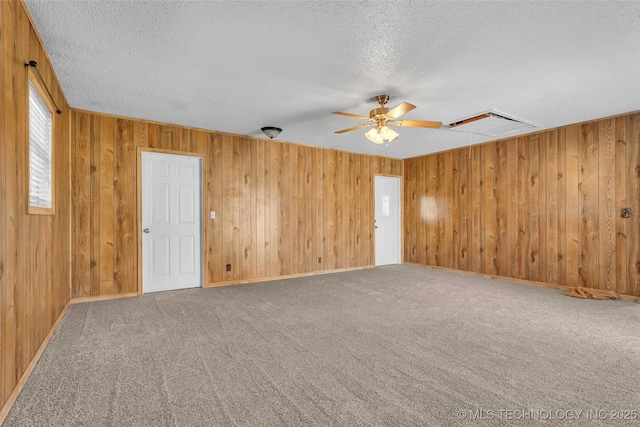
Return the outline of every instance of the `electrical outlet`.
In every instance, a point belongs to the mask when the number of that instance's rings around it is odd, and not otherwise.
[[[227,272],[231,271],[231,264],[226,264],[226,270]]]

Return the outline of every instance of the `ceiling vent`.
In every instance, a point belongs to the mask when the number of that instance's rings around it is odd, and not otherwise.
[[[499,137],[517,133],[525,132],[536,128],[535,125],[493,110],[490,110],[486,112],[452,122],[448,127],[452,130],[485,135],[495,137]]]

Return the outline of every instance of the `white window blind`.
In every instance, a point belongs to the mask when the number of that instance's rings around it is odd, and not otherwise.
[[[29,161],[29,205],[33,207],[46,208],[52,208],[52,130],[53,114],[31,81],[29,81],[29,144],[30,148]]]

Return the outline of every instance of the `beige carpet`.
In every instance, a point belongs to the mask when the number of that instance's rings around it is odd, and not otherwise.
[[[539,419],[566,417],[573,410],[573,425],[638,425],[633,422],[612,421],[611,411],[640,410],[640,306],[627,301],[591,301],[562,296],[561,291],[495,281],[412,266],[392,266],[374,269],[220,288],[164,292],[133,298],[72,305],[6,420],[5,426],[226,426],[327,425],[346,426],[373,425],[403,426],[498,425],[517,421],[516,425],[536,425]],[[593,420],[597,411],[606,411],[607,419]]]

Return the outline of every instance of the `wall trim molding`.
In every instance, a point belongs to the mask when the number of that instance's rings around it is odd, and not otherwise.
[[[82,297],[75,297],[70,300],[70,304],[74,304],[81,303],[108,300],[133,297],[139,296],[138,292],[130,292],[132,293],[127,293],[107,295],[92,296]]]
[[[233,280],[231,281],[208,283],[203,288],[211,288],[227,286],[263,282],[268,282],[278,280],[282,280],[301,277],[305,277],[342,272],[361,270],[375,268],[374,264],[373,265],[362,266],[329,270],[317,271],[313,272],[292,274],[288,275],[272,276],[257,278]]]
[[[572,288],[572,286],[568,286],[528,280],[512,278],[501,276],[485,274],[470,271],[460,270],[444,267],[428,265],[410,262],[404,262],[404,264],[409,265],[437,270],[447,271],[476,277],[481,277],[506,282],[543,287],[560,290],[568,290]],[[640,297],[618,293],[619,298],[622,299],[634,302],[640,299]]]
[[[40,358],[67,311],[72,301],[69,301],[62,310],[60,314],[46,336],[19,380],[0,411],[0,424],[1,426],[27,381]]]

